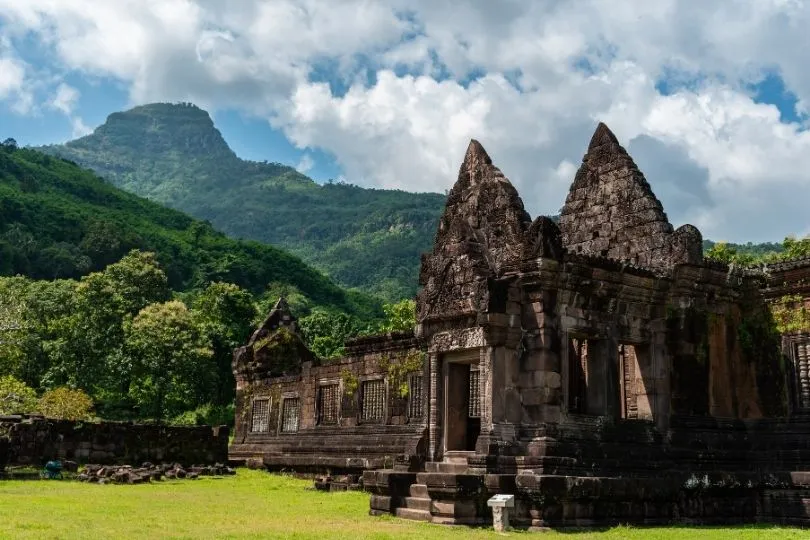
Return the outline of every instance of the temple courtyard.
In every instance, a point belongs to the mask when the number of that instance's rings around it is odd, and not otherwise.
[[[771,526],[642,528],[638,527],[618,527],[602,531],[554,533],[531,533],[519,531],[499,534],[488,528],[449,527],[394,518],[369,516],[369,494],[361,492],[326,493],[311,490],[313,482],[241,468],[236,476],[221,478],[206,477],[195,481],[173,481],[136,485],[103,485],[64,481],[5,481],[0,484],[0,538],[352,538],[420,538],[501,538],[505,537],[616,539],[792,539],[807,538],[807,531]]]

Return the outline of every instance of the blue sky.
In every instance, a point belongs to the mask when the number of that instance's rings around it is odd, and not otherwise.
[[[319,182],[338,179],[343,174],[333,155],[318,149],[298,149],[289,141],[281,130],[273,129],[266,119],[248,115],[236,109],[224,109],[213,113],[212,118],[231,148],[243,159],[277,162],[296,167],[306,154],[311,158],[313,165],[305,174]],[[11,136],[21,145],[35,146],[64,143],[75,138],[70,119],[58,111],[46,108],[31,114],[24,114],[14,111],[11,103],[0,101],[0,140]],[[88,127],[93,129],[102,124],[110,113],[128,109],[130,105],[126,89],[115,81],[99,80],[89,83],[77,78],[67,78],[81,94],[75,109]]]
[[[299,168],[318,181],[342,178],[362,186],[441,192],[451,186],[468,139],[478,138],[518,189],[530,214],[553,213],[561,206],[595,123],[606,121],[641,166],[675,226],[692,222],[711,239],[763,241],[810,233],[810,219],[798,194],[810,188],[810,134],[806,131],[810,83],[803,51],[810,50],[810,8],[798,2],[744,0],[692,3],[664,0],[627,8],[602,0],[532,2],[511,0],[496,5],[462,0],[452,5],[424,0],[372,3],[356,0],[328,3],[311,0],[247,0],[240,2],[177,0],[26,0],[0,0],[0,137],[11,136],[28,145],[64,142],[101,124],[108,114],[144,103],[190,101],[208,110],[229,144],[242,158],[282,162]]]

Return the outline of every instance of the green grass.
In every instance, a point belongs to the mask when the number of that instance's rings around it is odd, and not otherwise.
[[[195,481],[166,481],[159,483],[129,486],[84,484],[75,482],[0,481],[0,537],[5,538],[224,538],[374,538],[453,539],[510,537],[548,539],[574,538],[607,539],[795,539],[808,537],[808,532],[796,529],[769,527],[702,528],[675,527],[653,529],[620,527],[603,532],[539,534],[517,531],[503,536],[490,530],[440,526],[385,517],[368,516],[368,495],[360,492],[335,493],[331,494],[308,490],[312,482],[241,469],[237,476],[219,479],[205,478]]]

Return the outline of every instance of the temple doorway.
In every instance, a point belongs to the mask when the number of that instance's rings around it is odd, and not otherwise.
[[[481,428],[481,384],[480,373],[476,355],[476,359],[447,359],[445,366],[445,413],[444,417],[445,451],[474,451]]]

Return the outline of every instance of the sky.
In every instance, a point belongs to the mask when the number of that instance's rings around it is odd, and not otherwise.
[[[810,131],[810,76],[806,56],[810,48],[810,2],[799,0],[499,0],[340,0],[0,0],[0,138],[13,137],[25,145],[59,143],[88,133],[113,112],[144,103],[190,101],[209,111],[231,147],[243,158],[284,162],[321,181],[333,178],[368,187],[440,192],[451,188],[470,137],[478,139],[517,189],[532,216],[559,211],[597,122],[604,121],[634,157],[676,227],[689,222],[701,229],[705,238],[738,242],[778,241],[789,235],[810,235]]]

